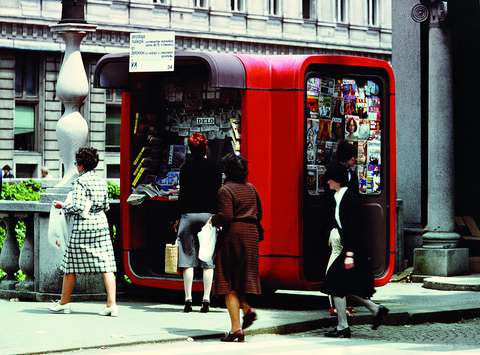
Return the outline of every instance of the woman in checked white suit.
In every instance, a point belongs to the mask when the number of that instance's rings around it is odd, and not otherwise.
[[[56,208],[62,208],[65,214],[73,216],[73,226],[72,233],[67,245],[61,268],[64,273],[61,299],[49,308],[51,312],[71,313],[70,300],[75,284],[77,274],[94,273],[102,273],[107,295],[107,303],[105,309],[99,314],[107,316],[118,316],[118,308],[116,304],[116,289],[115,278],[116,264],[107,219],[105,213],[109,208],[107,185],[105,180],[95,175],[94,171],[99,161],[97,150],[93,148],[80,148],[76,154],[76,165],[80,176],[73,182],[73,193],[71,201],[62,202],[58,201],[53,202]]]

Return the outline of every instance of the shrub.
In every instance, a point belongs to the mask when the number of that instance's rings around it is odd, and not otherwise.
[[[17,183],[11,182],[3,183],[1,197],[4,200],[31,201],[36,201],[40,200],[41,186],[39,182],[30,179]],[[15,228],[16,236],[20,251],[25,240],[26,228],[24,221],[18,221],[18,222]],[[6,231],[3,225],[0,225],[0,251],[6,237]],[[20,281],[25,278],[24,274],[19,270],[16,274],[17,279]],[[0,280],[7,275],[1,269],[0,271]]]
[[[107,180],[108,195],[109,199],[119,199],[120,195],[120,186],[115,183],[108,181]]]
[[[29,201],[37,201],[40,199],[41,185],[39,182],[30,179],[17,183],[3,183],[2,190],[1,199],[6,200]]]

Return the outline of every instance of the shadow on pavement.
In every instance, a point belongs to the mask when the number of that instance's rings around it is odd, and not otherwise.
[[[320,293],[313,295],[275,292],[262,295],[251,295],[246,299],[252,306],[260,308],[269,309],[294,310],[323,310],[328,309],[329,305],[328,297]],[[154,289],[150,288],[135,286],[131,286],[126,289],[124,294],[118,296],[119,301],[155,303],[184,305],[184,295],[183,291]],[[225,308],[224,297],[212,295],[211,300],[211,306],[216,307]],[[201,305],[202,296],[202,292],[193,292],[193,305]]]

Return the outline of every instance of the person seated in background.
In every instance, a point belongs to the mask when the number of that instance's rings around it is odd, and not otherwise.
[[[48,178],[49,171],[47,167],[43,166],[40,171],[41,171],[41,178]]]
[[[14,176],[11,172],[12,169],[11,168],[7,163],[6,165],[4,165],[2,169],[3,171],[3,178],[14,178]]]

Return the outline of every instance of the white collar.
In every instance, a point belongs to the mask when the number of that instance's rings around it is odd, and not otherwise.
[[[349,187],[343,186],[345,187],[341,187],[339,191],[335,192],[334,196],[337,203],[340,203],[344,195],[348,188]]]

